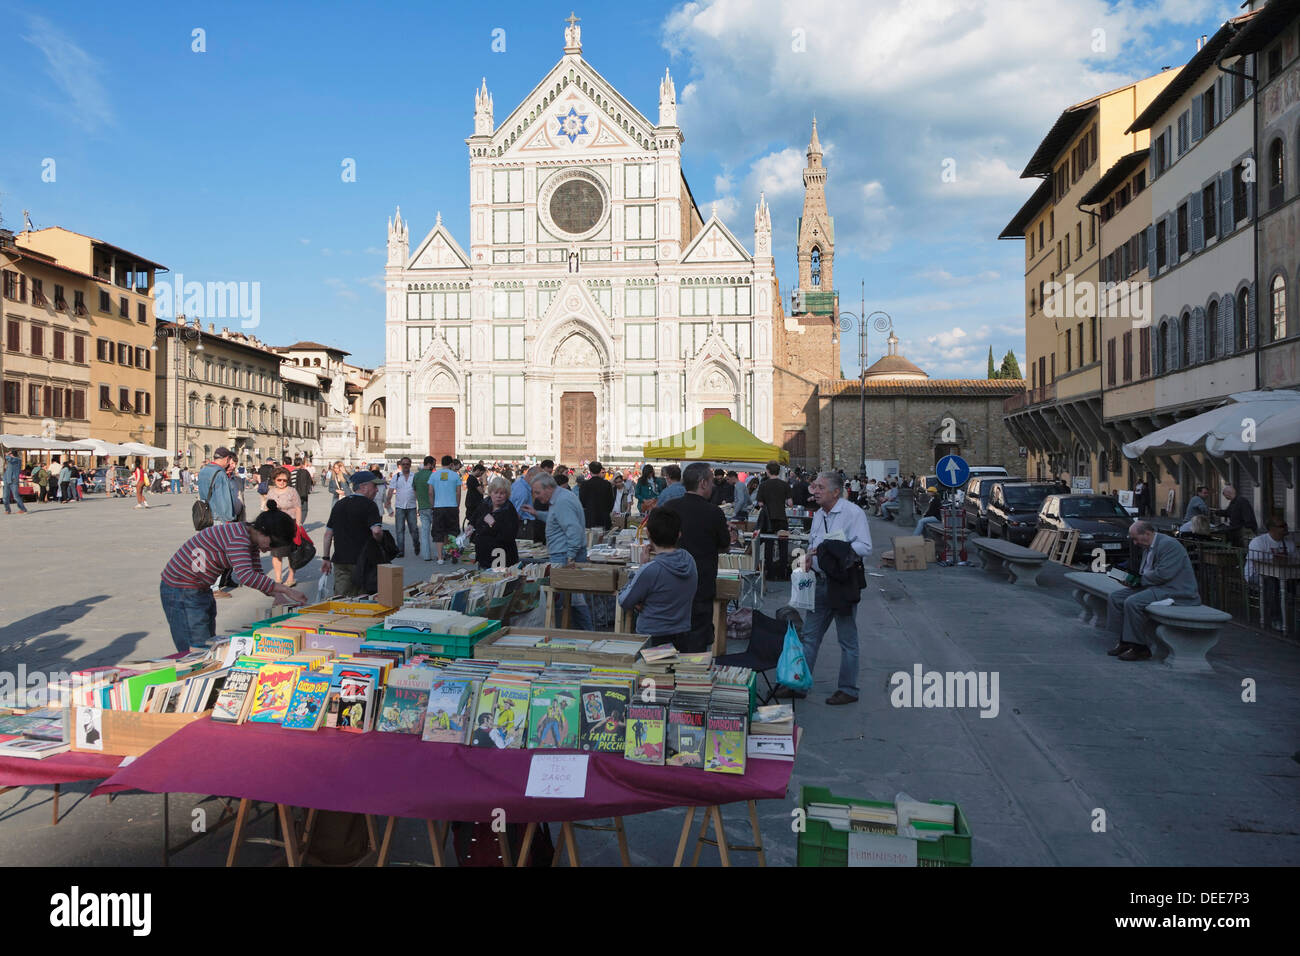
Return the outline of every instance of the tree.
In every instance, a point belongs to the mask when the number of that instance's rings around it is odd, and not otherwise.
[[[1003,379],[1019,379],[1023,377],[1015,355],[1013,351],[1009,349],[1002,361],[1000,371],[997,377]]]
[[[990,344],[988,354],[988,368],[987,379],[995,379],[999,378],[999,374],[995,369],[992,346]]]

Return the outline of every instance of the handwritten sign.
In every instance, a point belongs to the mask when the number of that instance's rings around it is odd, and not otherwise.
[[[917,867],[917,845],[915,840],[891,835],[860,832],[851,832],[849,836],[848,855],[848,867]]]
[[[589,755],[545,755],[539,754],[532,757],[525,795],[529,797],[560,798],[581,798],[585,795]]]

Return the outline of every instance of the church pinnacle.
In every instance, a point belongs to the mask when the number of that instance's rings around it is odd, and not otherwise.
[[[564,50],[565,54],[580,55],[582,51],[580,27],[577,25],[581,20],[571,11],[570,17],[565,21],[569,24],[565,31],[565,45]]]

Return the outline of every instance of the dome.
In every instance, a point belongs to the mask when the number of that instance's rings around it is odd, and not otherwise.
[[[891,332],[888,342],[888,353],[866,369],[865,380],[921,380],[929,378],[928,374],[916,365],[897,353],[898,338]]]

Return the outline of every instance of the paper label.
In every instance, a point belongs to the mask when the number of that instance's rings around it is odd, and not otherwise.
[[[585,794],[589,755],[549,755],[537,754],[532,757],[525,795],[529,797],[560,798],[583,798]]]
[[[848,867],[917,867],[917,845],[914,839],[890,835],[861,832],[850,832],[848,846]]]

